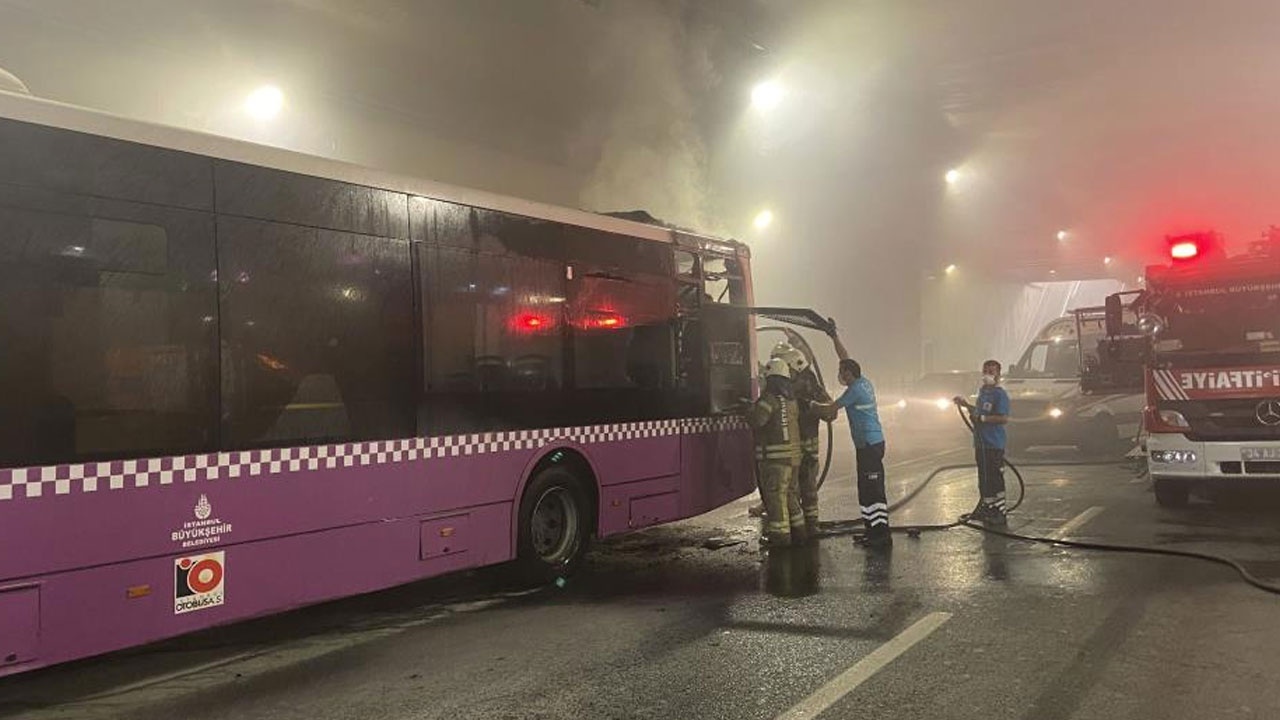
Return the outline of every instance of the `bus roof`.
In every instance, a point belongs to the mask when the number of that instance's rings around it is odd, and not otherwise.
[[[0,91],[0,117],[8,119],[273,169],[420,196],[661,242],[672,243],[675,231],[665,227],[490,193],[363,167],[358,165],[206,133],[142,121],[27,95]],[[743,257],[749,254],[745,244],[732,240],[714,239],[719,243],[734,246]]]

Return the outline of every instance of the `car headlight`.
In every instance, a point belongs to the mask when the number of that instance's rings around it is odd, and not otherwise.
[[[939,398],[934,401],[935,406],[940,410],[946,410],[951,405],[951,401],[945,398]]]
[[[1195,451],[1187,450],[1156,450],[1149,453],[1153,462],[1167,464],[1189,464],[1194,463],[1198,460],[1198,456]]]
[[[1048,414],[1051,418],[1056,419],[1062,417],[1064,413],[1062,409],[1055,407],[1049,408]]]
[[[905,409],[907,405],[907,401],[905,399],[901,399],[894,405],[900,409]]]

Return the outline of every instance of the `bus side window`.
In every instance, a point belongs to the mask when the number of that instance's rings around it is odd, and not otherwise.
[[[433,435],[544,426],[554,421],[559,391],[563,387],[565,267],[558,261],[511,252],[513,248],[530,248],[539,232],[552,232],[552,224],[478,210],[432,201],[424,215],[431,223],[418,250],[419,276],[423,284],[424,403],[419,412],[420,431]],[[470,218],[467,223],[457,221],[464,215]]]
[[[570,282],[568,315],[572,344],[575,423],[614,422],[662,417],[672,412],[671,401],[676,385],[675,335],[677,290],[672,278],[613,272],[583,271]]]
[[[408,241],[223,216],[218,221],[220,324],[225,356],[232,358],[223,387],[223,444],[232,449],[293,442],[306,443],[407,437],[413,433],[412,398],[402,389],[411,386],[413,371],[413,304]]]
[[[705,302],[740,305],[745,303],[745,283],[741,266],[737,259],[711,255],[702,257]]]
[[[204,213],[26,189],[0,188],[0,466],[72,463],[89,459],[189,452],[213,447],[216,441],[215,296],[209,279],[213,273],[212,220]]]
[[[703,301],[703,284],[700,259],[692,253],[684,250],[675,250],[674,255],[678,293],[678,303],[681,314],[689,314],[695,312]]]

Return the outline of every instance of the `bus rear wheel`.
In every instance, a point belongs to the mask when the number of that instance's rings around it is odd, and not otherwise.
[[[517,561],[522,577],[531,582],[542,584],[571,574],[578,568],[589,544],[593,514],[581,479],[566,467],[548,467],[537,473],[528,485],[521,500],[518,532]]]

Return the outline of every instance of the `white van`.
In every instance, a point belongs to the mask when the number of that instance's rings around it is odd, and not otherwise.
[[[1108,453],[1123,449],[1137,438],[1144,402],[1143,394],[1083,394],[1080,384],[1080,367],[1090,353],[1096,353],[1098,341],[1105,336],[1104,318],[1100,312],[1085,310],[1050,321],[1032,340],[1017,363],[1005,369],[1004,386],[1011,399],[1011,415],[1008,426],[1009,450],[1016,452],[1035,446],[1073,445],[1088,453]]]

